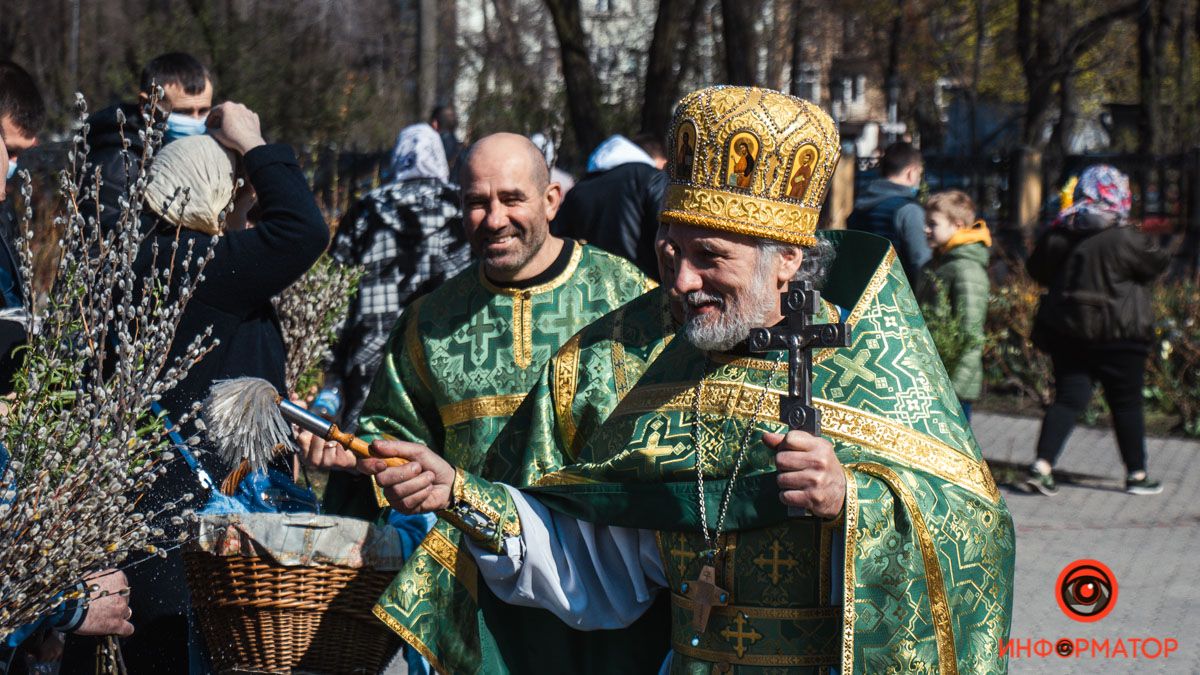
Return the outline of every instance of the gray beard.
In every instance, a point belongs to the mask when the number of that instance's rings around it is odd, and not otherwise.
[[[704,351],[726,351],[747,338],[751,329],[763,326],[768,312],[777,307],[778,295],[772,289],[766,265],[756,265],[754,285],[746,291],[746,299],[719,298],[722,307],[715,317],[707,317],[694,314],[690,302],[710,300],[715,297],[702,292],[689,293],[684,303],[685,319],[683,330],[685,338],[695,347]]]

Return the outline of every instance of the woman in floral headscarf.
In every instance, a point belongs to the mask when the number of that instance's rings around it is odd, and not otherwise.
[[[1170,256],[1153,238],[1141,232],[1129,218],[1131,199],[1128,178],[1109,165],[1094,165],[1083,172],[1075,188],[1073,201],[1042,235],[1026,265],[1032,277],[1048,289],[1042,297],[1034,325],[1033,342],[1052,357],[1056,399],[1046,413],[1037,446],[1037,459],[1030,469],[1027,486],[1049,496],[1058,492],[1051,471],[1076,421],[1090,401],[1094,381],[1099,380],[1112,415],[1117,441],[1126,471],[1126,491],[1132,494],[1156,494],[1162,491],[1161,483],[1147,476],[1142,393],[1145,363],[1153,336],[1152,284],[1168,265]]]

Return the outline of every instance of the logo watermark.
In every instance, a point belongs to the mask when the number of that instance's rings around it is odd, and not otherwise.
[[[1074,638],[1063,637],[1053,640],[1042,638],[1017,638],[999,641],[998,650],[1000,656],[1014,659],[1045,658],[1140,659],[1166,659],[1180,647],[1177,638],[1148,636],[1098,639],[1078,637]],[[1076,621],[1087,623],[1097,622],[1106,617],[1116,606],[1119,589],[1115,574],[1104,564],[1096,560],[1084,559],[1071,562],[1062,570],[1055,586],[1055,595],[1058,606],[1067,616]]]
[[[1115,577],[1110,569],[1099,561],[1087,559],[1074,561],[1064,568],[1058,577],[1056,599],[1060,608],[1068,617],[1081,622],[1094,622],[1102,619],[1109,614],[1116,605],[1118,597],[1118,585]]]

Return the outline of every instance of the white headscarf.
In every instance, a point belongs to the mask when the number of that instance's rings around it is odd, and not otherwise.
[[[439,135],[429,124],[419,123],[407,127],[401,130],[392,154],[391,167],[391,180],[397,182],[417,178],[435,178],[449,183],[449,169],[443,144]]]
[[[589,158],[587,172],[592,173],[606,171],[626,163],[638,163],[656,166],[653,159],[646,151],[629,139],[618,134],[608,138],[597,147]]]
[[[229,204],[234,194],[236,155],[208,135],[198,135],[182,138],[164,146],[155,157],[149,170],[145,201],[152,211],[174,225],[213,235],[220,234],[219,215]]]

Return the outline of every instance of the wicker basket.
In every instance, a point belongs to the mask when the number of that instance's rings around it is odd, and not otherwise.
[[[251,555],[217,555],[192,546],[183,555],[192,604],[214,667],[220,673],[378,673],[386,667],[401,645],[400,639],[371,613],[372,608],[396,572],[336,564],[282,565],[268,558]]]

